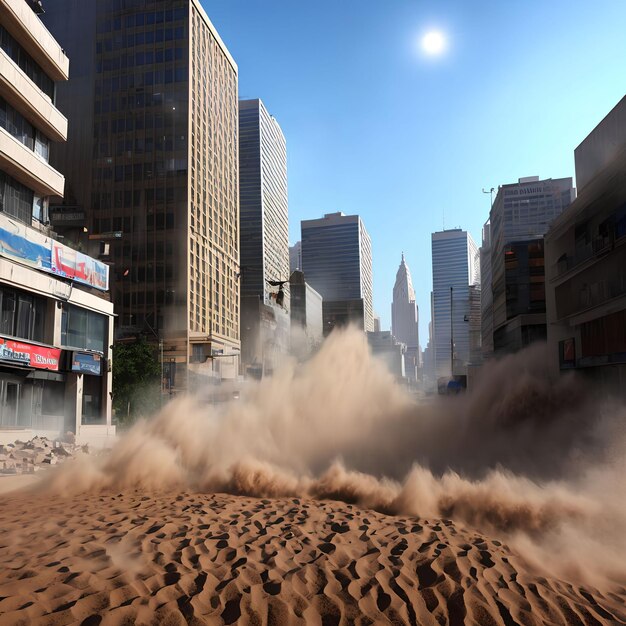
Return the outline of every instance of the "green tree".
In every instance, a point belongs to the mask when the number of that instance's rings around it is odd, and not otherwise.
[[[141,336],[131,343],[115,343],[113,350],[113,406],[118,424],[123,425],[128,425],[138,418],[148,416],[159,409],[161,401],[161,370],[158,355],[158,347],[149,343]]]

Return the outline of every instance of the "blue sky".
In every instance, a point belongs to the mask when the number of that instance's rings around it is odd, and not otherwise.
[[[389,328],[391,293],[402,250],[411,270],[420,312],[420,340],[425,348],[430,314],[429,296],[432,284],[430,234],[444,226],[466,228],[479,244],[481,228],[489,213],[489,197],[480,190],[512,182],[523,176],[557,177],[574,176],[573,150],[626,92],[626,2],[622,0],[504,0],[485,2],[478,0],[320,0],[311,3],[294,0],[202,0],[206,10],[238,64],[240,98],[261,98],[280,124],[287,139],[291,244],[299,239],[300,221],[335,211],[361,215],[372,238],[374,270],[374,305],[384,328]],[[446,55],[427,59],[418,49],[421,35],[433,27],[443,31],[450,41]]]

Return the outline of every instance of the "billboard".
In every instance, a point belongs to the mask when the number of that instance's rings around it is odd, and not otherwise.
[[[51,245],[52,239],[36,231],[0,212],[0,255],[37,269],[49,272],[51,271]]]
[[[7,339],[0,336],[0,361],[8,362],[12,364],[41,369],[45,369],[55,371],[59,371],[59,362],[61,353],[60,349],[46,347]]]
[[[104,263],[75,250],[19,222],[0,212],[0,255],[39,270],[52,273],[58,276],[78,282],[103,291],[107,291],[109,287],[109,267]]]

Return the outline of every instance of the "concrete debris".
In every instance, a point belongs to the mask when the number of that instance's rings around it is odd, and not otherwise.
[[[43,468],[66,462],[78,455],[90,453],[89,447],[85,445],[76,445],[74,436],[70,437],[71,433],[67,433],[62,440],[53,440],[40,436],[36,436],[29,441],[18,441],[14,443],[0,444],[0,474],[26,474],[36,472]]]

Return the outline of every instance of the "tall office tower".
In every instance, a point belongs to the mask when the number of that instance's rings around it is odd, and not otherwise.
[[[576,198],[571,178],[541,180],[535,176],[519,179],[517,183],[500,186],[490,213],[491,237],[491,285],[493,314],[493,351],[499,354],[516,351],[536,340],[546,340],[545,303],[545,288],[543,238],[553,220]]]
[[[483,225],[482,238],[482,245],[480,249],[481,294],[480,309],[481,341],[481,350],[483,359],[489,359],[493,354],[493,308],[491,261],[491,226],[489,220]]]
[[[299,241],[294,244],[294,245],[289,247],[289,255],[290,271],[293,272],[301,269],[302,265],[302,253],[301,242]]]
[[[268,113],[261,99],[239,101],[240,191],[240,277],[242,321],[241,326],[242,364],[246,372],[248,366],[262,364],[264,374],[274,369],[281,355],[288,352],[290,335],[289,324],[290,286],[288,225],[287,166],[286,142],[278,121]]]
[[[115,279],[113,293],[117,314],[117,337],[140,334],[163,340],[163,356],[169,388],[180,389],[207,381],[207,377],[231,378],[238,374],[239,326],[239,287],[238,90],[237,67],[198,0],[48,0],[44,21],[76,63],[68,84],[58,90],[58,105],[71,119],[68,146],[52,152],[53,160],[66,170],[69,200],[85,210],[91,238],[111,240],[110,255]]]
[[[398,341],[406,345],[406,352],[404,353],[406,377],[414,383],[417,379],[417,370],[420,365],[419,334],[419,314],[415,294],[409,269],[402,254],[401,262],[397,272],[393,290],[392,311],[392,334]]]
[[[276,293],[276,288],[269,285],[267,281],[289,281],[288,207],[286,142],[280,126],[274,117],[270,115],[260,99],[239,101],[240,189],[240,238],[241,296],[255,296],[268,303],[271,295]],[[289,310],[289,282],[284,285],[284,307]]]
[[[454,229],[432,233],[433,308],[433,325],[435,368],[437,377],[466,374],[467,366],[470,361],[470,318],[471,314],[470,293],[470,285],[480,285],[479,250],[468,232],[459,229]]]
[[[369,332],[374,330],[372,262],[371,240],[359,215],[347,216],[340,212],[325,215],[319,219],[301,221],[302,264],[306,280],[323,298],[324,336],[328,335],[334,327],[352,323]]]
[[[116,432],[111,423],[111,358],[110,339],[113,327],[113,307],[107,296],[109,275],[107,266],[53,238],[48,218],[49,197],[64,195],[64,176],[48,163],[52,142],[65,142],[69,123],[55,103],[56,81],[67,81],[70,63],[62,47],[44,26],[35,11],[40,10],[37,2],[21,0],[1,0],[0,7],[0,428],[3,440],[29,439],[36,434],[60,437],[71,431],[81,443],[98,440],[102,443]]]

